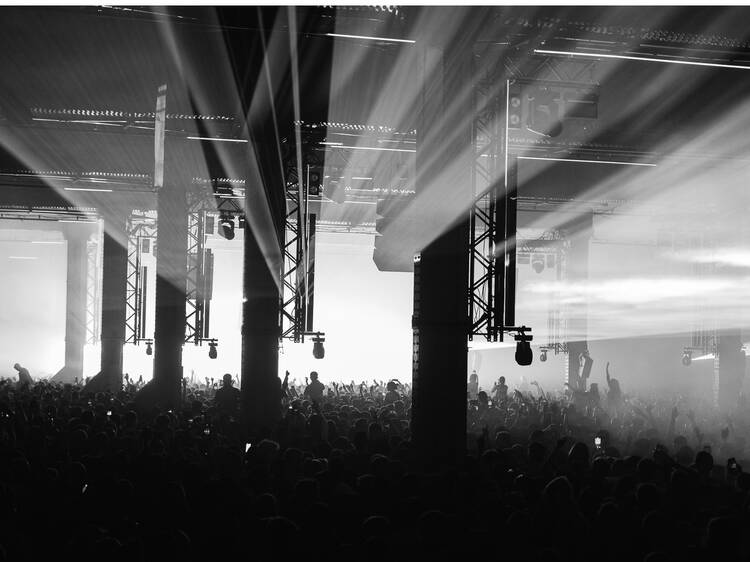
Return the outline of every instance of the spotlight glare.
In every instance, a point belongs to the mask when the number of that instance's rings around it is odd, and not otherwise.
[[[344,38],[359,39],[379,41],[390,42],[413,44],[417,41],[414,40],[405,39],[371,36],[354,35],[346,34],[330,33],[326,33],[326,36]]]
[[[592,53],[561,51],[541,49],[534,49],[535,54],[575,56],[590,58],[600,58],[626,60],[631,60],[649,62],[664,63],[685,65],[744,70],[750,70],[750,66],[693,61],[661,59],[650,57],[622,55],[607,54],[601,53]]]
[[[692,361],[692,356],[691,352],[687,351],[686,350],[683,354],[682,359],[682,364],[687,367],[691,365]]]

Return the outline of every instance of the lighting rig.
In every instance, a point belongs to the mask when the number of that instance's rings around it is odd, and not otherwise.
[[[530,333],[532,328],[524,326],[517,327],[513,326],[503,326],[495,329],[495,332],[512,333],[516,344],[515,359],[518,365],[523,366],[530,366],[533,360],[533,355],[529,341],[533,341],[533,337]],[[542,361],[546,360],[546,354],[545,357]]]
[[[312,336],[313,346],[313,351],[312,351],[314,359],[323,359],[325,355],[325,351],[323,343],[325,342],[325,333],[317,331],[319,332],[303,332],[302,342],[304,343],[304,336]]]
[[[554,343],[550,343],[544,346],[540,347],[540,356],[539,358],[541,362],[547,361],[549,353],[553,353],[556,355],[563,354],[567,353],[567,343],[563,342],[556,342]]]
[[[217,351],[218,341],[216,338],[212,338],[210,339],[204,340],[207,341],[209,346],[209,350],[208,355],[210,359],[216,359],[218,355]]]

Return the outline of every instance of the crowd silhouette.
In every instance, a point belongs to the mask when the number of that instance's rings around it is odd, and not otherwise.
[[[181,410],[136,412],[133,400],[140,383],[129,376],[121,392],[87,394],[82,386],[11,380],[0,381],[0,560],[37,560],[61,557],[78,560],[277,560],[295,557],[310,560],[395,560],[447,559],[668,561],[749,560],[750,474],[744,472],[750,418],[743,403],[735,411],[719,413],[707,402],[627,395],[607,371],[607,394],[600,396],[596,385],[545,392],[535,380],[531,392],[511,391],[503,378],[489,391],[469,388],[467,399],[467,454],[461,466],[422,471],[410,444],[411,387],[396,380],[325,384],[316,373],[304,382],[284,378],[280,403],[281,421],[271,432],[247,443],[239,421],[239,391],[231,374],[218,381],[185,381]]]

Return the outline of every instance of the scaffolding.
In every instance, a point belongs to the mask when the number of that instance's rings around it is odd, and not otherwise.
[[[91,345],[98,343],[100,336],[101,304],[101,275],[100,277],[102,254],[102,247],[97,238],[91,238],[87,240],[86,293],[86,343]]]
[[[153,252],[156,239],[156,212],[148,212],[134,211],[129,218],[127,224],[127,240],[128,244],[127,261],[126,294],[126,324],[125,343],[137,344],[146,339],[146,304],[148,287],[147,283],[148,275],[147,267],[142,264],[142,255],[146,249]]]

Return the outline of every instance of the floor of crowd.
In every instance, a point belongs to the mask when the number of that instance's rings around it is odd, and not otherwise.
[[[236,557],[272,560],[294,556],[314,560],[408,560],[474,556],[492,559],[541,560],[705,560],[710,559],[749,560],[750,475],[741,468],[749,465],[745,437],[749,429],[746,408],[720,415],[706,404],[687,405],[684,400],[561,391],[510,392],[498,385],[489,392],[479,390],[467,400],[467,454],[461,466],[424,472],[410,445],[409,423],[411,398],[409,385],[336,383],[322,388],[319,400],[310,401],[309,385],[286,381],[280,402],[281,422],[269,433],[247,444],[238,416],[235,390],[222,393],[215,381],[185,385],[183,409],[175,411],[136,412],[133,401],[138,384],[130,382],[121,392],[89,395],[79,386],[39,382],[26,386],[7,380],[0,382],[0,560],[33,560],[62,556],[85,560],[221,560]]]

